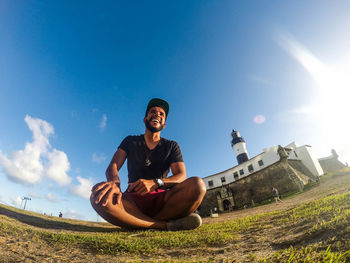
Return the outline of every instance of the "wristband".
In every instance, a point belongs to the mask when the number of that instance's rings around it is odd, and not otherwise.
[[[164,184],[163,180],[162,180],[158,178],[153,180],[155,181],[155,182],[158,186],[159,189],[161,187],[165,185]]]

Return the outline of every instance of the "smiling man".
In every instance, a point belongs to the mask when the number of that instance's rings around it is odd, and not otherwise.
[[[112,224],[127,228],[150,228],[173,231],[194,229],[200,226],[202,222],[200,216],[194,213],[201,203],[206,191],[206,187],[201,178],[197,177],[186,178],[186,171],[180,148],[176,142],[160,137],[160,133],[165,126],[169,110],[169,104],[164,100],[156,98],[149,101],[144,119],[145,127],[145,134],[138,136],[128,136],[121,142],[106,171],[107,181],[96,184],[93,188],[90,200],[93,207],[103,218]],[[127,158],[127,163],[129,183],[126,191],[122,193],[120,188],[119,171]],[[173,175],[167,177],[170,169]]]

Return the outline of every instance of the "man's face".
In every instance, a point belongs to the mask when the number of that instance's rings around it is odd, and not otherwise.
[[[164,110],[163,109],[163,108],[155,106],[155,107],[150,108],[148,112],[146,117],[144,118],[144,122],[147,129],[152,132],[158,132],[162,130],[166,125],[165,123],[166,115]]]

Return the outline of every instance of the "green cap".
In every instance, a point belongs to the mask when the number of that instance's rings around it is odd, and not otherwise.
[[[159,98],[154,98],[150,100],[147,107],[146,114],[145,114],[146,116],[150,108],[155,107],[160,107],[165,111],[166,115],[167,118],[169,110],[169,105],[166,101]]]

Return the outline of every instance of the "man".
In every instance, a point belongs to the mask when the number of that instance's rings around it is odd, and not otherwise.
[[[193,229],[199,227],[202,223],[200,216],[193,212],[199,207],[207,189],[201,178],[193,177],[186,179],[186,172],[180,149],[177,143],[160,137],[160,133],[165,126],[169,110],[169,105],[165,100],[154,98],[148,104],[144,120],[146,128],[145,134],[138,136],[127,136],[121,143],[113,157],[106,171],[107,181],[96,184],[93,188],[90,200],[93,207],[105,220],[115,225],[127,228],[149,228],[172,231]],[[128,159],[127,163],[129,183],[126,191],[122,193],[120,188],[119,171],[126,159]],[[166,177],[170,169],[173,176]]]
[[[279,195],[278,190],[274,187],[272,187],[272,190],[273,196],[277,205],[278,201],[280,202],[284,202],[279,198]]]

